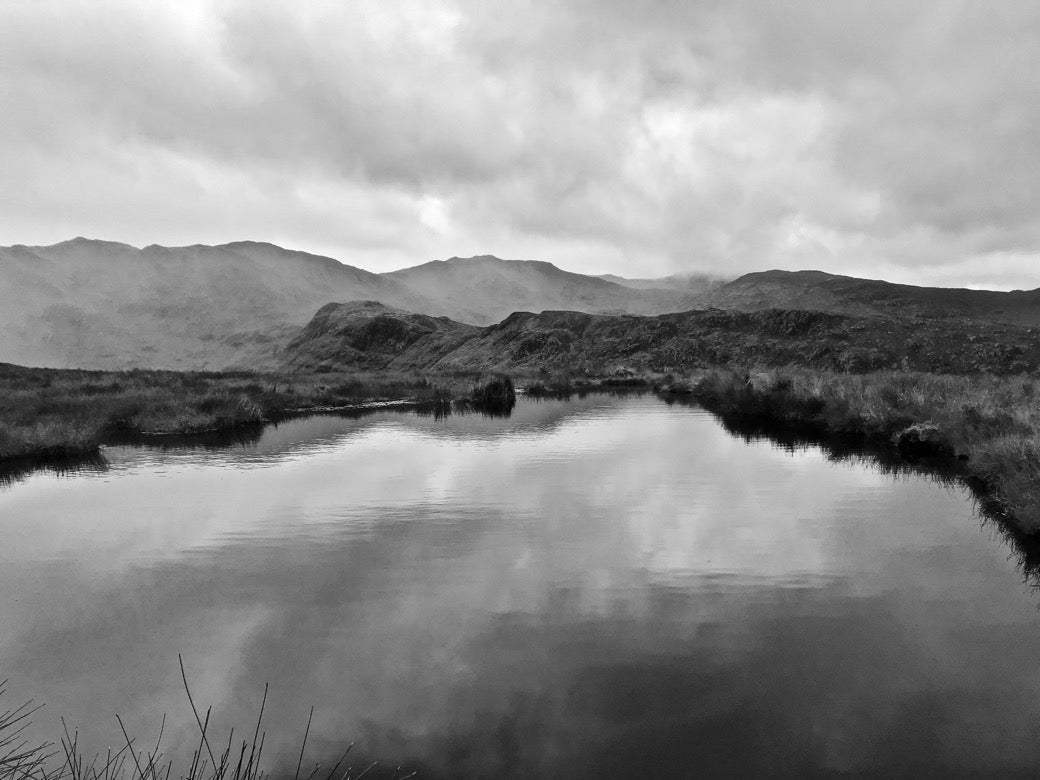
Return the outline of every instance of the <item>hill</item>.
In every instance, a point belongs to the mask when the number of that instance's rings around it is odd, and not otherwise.
[[[436,371],[555,370],[599,374],[623,371],[680,371],[712,365],[781,366],[794,365],[858,373],[882,368],[965,374],[986,371],[1001,374],[1036,370],[1040,365],[1040,346],[1031,328],[990,323],[954,324],[947,322],[774,309],[746,312],[712,309],[653,316],[591,314],[569,311],[515,312],[496,325],[479,328],[440,318],[423,317],[366,302],[325,306],[280,356],[282,368],[324,371],[389,368]]]
[[[799,309],[851,314],[938,319],[970,319],[1040,327],[1040,290],[1006,292],[968,289],[924,287],[829,274],[821,271],[783,271],[773,270],[748,274],[700,295],[697,306],[752,311],[770,308]]]
[[[661,279],[657,286],[645,286],[638,280],[625,280],[618,277],[606,278],[567,272],[548,262],[538,261],[505,260],[486,255],[430,262],[384,275],[402,284],[416,294],[420,294],[437,302],[441,313],[454,319],[480,325],[494,324],[516,310],[539,311],[565,309],[594,313],[622,313],[655,314],[691,308],[704,288]]]
[[[152,245],[141,249],[122,244],[80,238],[47,247],[0,247],[0,324],[6,336],[0,347],[0,361],[59,367],[121,368],[130,367],[213,368],[264,357],[277,350],[330,299],[374,298],[415,309],[427,303],[390,279],[323,257],[253,242],[171,248]]]
[[[447,318],[411,313],[389,307],[374,301],[356,301],[348,303],[332,303],[322,307],[285,349],[283,360],[285,368],[325,371],[344,365],[359,369],[376,370],[425,365],[430,356],[445,354],[480,331],[478,327],[457,322]]]

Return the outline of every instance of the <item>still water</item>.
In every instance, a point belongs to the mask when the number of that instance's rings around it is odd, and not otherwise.
[[[119,743],[117,712],[143,743],[155,737],[165,712],[168,755],[182,755],[195,740],[176,656],[182,653],[198,703],[213,706],[214,733],[250,735],[266,682],[271,684],[265,717],[268,763],[293,770],[311,705],[315,711],[304,766],[334,758],[353,740],[357,758],[420,770],[420,777],[632,777],[882,775],[935,776],[1035,774],[1040,765],[1040,596],[1023,581],[1010,550],[992,528],[982,526],[965,491],[918,476],[893,477],[863,462],[833,462],[816,447],[793,451],[732,436],[707,412],[646,397],[592,396],[577,401],[521,402],[508,420],[469,415],[437,419],[387,411],[358,419],[319,416],[268,428],[256,442],[222,449],[110,448],[108,469],[61,475],[39,472],[0,487],[0,677],[11,680],[6,705],[31,697],[47,703],[33,727],[56,740],[61,714],[96,751]]]

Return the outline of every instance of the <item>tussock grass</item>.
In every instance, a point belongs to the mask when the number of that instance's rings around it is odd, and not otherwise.
[[[135,370],[119,372],[37,369],[0,365],[0,461],[18,459],[48,460],[95,453],[101,443],[144,435],[186,435],[251,427],[307,410],[340,408],[387,400],[405,400],[423,404],[443,405],[446,399],[465,397],[471,377],[445,376],[433,381],[424,375],[363,373],[307,375],[240,372],[183,372]]]
[[[507,415],[511,412],[516,402],[516,394],[513,380],[510,376],[503,374],[497,374],[487,381],[478,383],[471,388],[470,399],[474,408],[492,416]]]
[[[1033,377],[957,376],[890,371],[859,375],[790,368],[751,373],[727,369],[708,370],[690,379],[693,396],[707,408],[725,417],[765,421],[780,426],[794,426],[824,435],[866,438],[903,449],[908,454],[921,454],[960,459],[964,475],[984,487],[1017,530],[1031,535],[1040,532],[1040,393]]]

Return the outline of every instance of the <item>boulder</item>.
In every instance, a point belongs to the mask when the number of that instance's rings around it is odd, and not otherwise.
[[[926,422],[914,424],[894,434],[891,440],[903,455],[911,457],[946,457],[954,455],[954,449],[948,438],[936,424]]]

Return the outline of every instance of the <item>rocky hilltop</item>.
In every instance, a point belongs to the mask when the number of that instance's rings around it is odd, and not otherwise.
[[[281,357],[283,366],[292,369],[328,370],[340,366],[371,370],[414,367],[427,365],[432,355],[447,354],[463,342],[480,332],[480,328],[440,317],[411,313],[389,307],[375,301],[358,301],[343,304],[331,303],[321,308],[307,325],[290,341]]]
[[[775,366],[795,365],[859,373],[879,369],[906,369],[930,372],[967,374],[984,371],[1002,374],[1036,370],[1040,365],[1040,344],[1032,328],[995,323],[966,322],[962,324],[923,319],[863,316],[784,309],[743,312],[712,309],[653,316],[587,314],[573,311],[515,312],[497,324],[481,328],[400,311],[371,302],[326,305],[278,357],[282,368],[322,371],[350,369],[499,370],[568,370],[607,373],[627,370],[675,371],[720,364]]]

